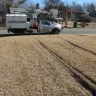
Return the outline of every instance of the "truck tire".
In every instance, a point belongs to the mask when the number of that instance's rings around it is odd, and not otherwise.
[[[60,30],[59,32],[59,29],[53,29],[52,32],[54,34],[59,34]]]

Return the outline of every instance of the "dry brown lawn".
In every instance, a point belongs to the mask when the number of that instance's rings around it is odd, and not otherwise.
[[[96,35],[33,35],[29,36],[24,36],[8,37],[4,37],[0,38],[0,96],[96,96]]]
[[[96,28],[96,22],[91,22],[87,24],[89,25],[87,26],[85,27],[87,28]]]

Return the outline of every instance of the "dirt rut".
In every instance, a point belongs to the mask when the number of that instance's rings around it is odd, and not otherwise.
[[[10,37],[0,38],[0,96],[95,96],[96,94],[96,57],[95,53],[96,41],[91,37],[86,36],[67,35],[43,35],[45,36],[39,35],[41,36],[22,36]],[[83,44],[85,39],[85,43],[88,45]],[[76,40],[73,39],[75,38]],[[80,42],[78,41],[81,40]]]

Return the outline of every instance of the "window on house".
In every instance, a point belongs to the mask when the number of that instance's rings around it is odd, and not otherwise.
[[[67,18],[71,18],[71,13],[67,13]]]
[[[76,18],[81,18],[81,14],[76,14]]]

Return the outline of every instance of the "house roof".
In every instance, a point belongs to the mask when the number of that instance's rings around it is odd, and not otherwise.
[[[72,13],[71,12],[71,10],[73,14],[74,13],[85,14],[84,12],[74,10],[70,8],[66,8],[66,12]]]
[[[84,12],[74,10],[70,8],[64,7],[65,8],[60,9],[62,8],[58,9],[59,13],[60,11],[63,12],[63,11],[71,13],[72,10],[72,13],[85,14]],[[51,9],[44,8],[46,9],[42,9],[48,11]]]

